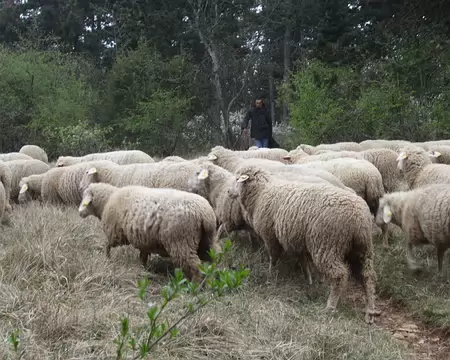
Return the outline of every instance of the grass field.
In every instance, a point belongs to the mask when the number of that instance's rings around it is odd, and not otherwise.
[[[292,263],[285,259],[268,277],[268,260],[263,249],[256,249],[236,239],[233,259],[235,265],[244,264],[251,268],[251,278],[242,289],[201,310],[182,325],[179,337],[161,343],[153,359],[256,359],[260,360],[279,359],[325,360],[344,359],[384,360],[417,359],[449,359],[448,328],[450,328],[450,287],[446,277],[440,278],[436,273],[436,257],[433,249],[423,248],[419,254],[426,271],[412,275],[406,268],[401,238],[392,240],[390,249],[384,250],[375,238],[377,255],[376,268],[378,274],[377,305],[383,312],[374,325],[365,325],[363,316],[364,302],[359,288],[352,286],[339,305],[337,314],[323,313],[329,289],[328,284],[316,282],[310,287],[300,271],[293,270]],[[111,260],[105,258],[103,246],[105,238],[97,220],[91,217],[82,221],[76,210],[31,204],[15,207],[11,226],[0,229],[0,359],[15,359],[7,338],[13,329],[19,328],[24,359],[115,359],[115,347],[113,341],[120,329],[120,316],[129,314],[133,326],[145,322],[145,306],[137,296],[137,281],[148,274],[140,264],[137,251],[129,247],[113,248]],[[152,294],[158,295],[161,287],[167,283],[170,261],[158,260],[150,268]],[[175,317],[180,303],[176,302],[168,314]],[[448,255],[445,260],[445,268],[450,266]]]

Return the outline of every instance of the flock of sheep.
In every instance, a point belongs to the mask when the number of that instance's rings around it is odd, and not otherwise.
[[[332,285],[325,310],[335,310],[351,275],[362,284],[366,297],[365,320],[370,324],[379,313],[375,308],[376,272],[374,266],[373,232],[379,230],[383,235],[383,245],[387,248],[390,231],[397,226],[406,234],[407,265],[412,269],[419,267],[412,253],[413,246],[426,243],[433,244],[437,250],[438,268],[441,273],[444,252],[450,245],[450,140],[415,143],[398,140],[368,140],[360,143],[348,142],[311,146],[302,144],[293,150],[251,148],[245,151],[233,151],[220,146],[213,147],[208,155],[188,160],[173,155],[157,162],[144,152],[136,150],[92,154],[81,157],[58,157],[55,166],[50,165],[44,150],[34,145],[26,145],[16,153],[0,154],[0,221],[12,227],[13,206],[35,200],[56,205],[77,206],[81,218],[93,215],[100,220],[107,238],[106,255],[110,256],[111,248],[129,244],[139,250],[141,263],[145,266],[152,253],[169,258],[193,280],[200,281],[202,277],[198,264],[209,259],[209,250],[221,251],[220,239],[223,235],[236,231],[245,231],[252,241],[264,244],[270,258],[269,271],[276,265],[282,253],[286,252],[296,257],[311,285],[314,272],[324,276]]]

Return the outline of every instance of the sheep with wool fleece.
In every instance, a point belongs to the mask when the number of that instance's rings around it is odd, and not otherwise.
[[[94,153],[83,156],[78,157],[70,156],[61,156],[57,159],[56,166],[57,167],[71,166],[72,165],[85,162],[103,160],[108,160],[120,165],[128,164],[143,163],[153,163],[155,162],[149,155],[144,152],[140,150],[118,150],[120,151],[115,151],[98,153]]]
[[[380,204],[376,218],[378,224],[386,224],[393,223],[402,228],[406,236],[406,250],[408,266],[411,270],[415,270],[419,268],[414,257],[412,252],[413,246],[422,245],[427,243],[435,245],[437,251],[438,267],[439,272],[442,273],[442,266],[444,253],[450,246],[450,184],[429,184],[407,191],[394,192],[389,194],[385,194],[380,200]]]
[[[56,167],[49,170],[44,175],[41,186],[41,195],[42,201],[55,205],[61,204],[70,205],[77,205],[81,202],[82,192],[80,188],[80,184],[85,172],[92,167],[99,169],[105,167],[109,168],[120,165],[108,160],[99,160],[97,161],[85,162],[65,167]]]
[[[244,159],[237,156],[232,151],[219,146],[217,146],[211,150],[208,156],[209,160],[215,164],[222,167],[231,172],[234,173],[239,167],[247,165],[257,165],[268,170],[277,177],[282,178],[288,173],[295,174],[295,175],[289,175],[290,179],[296,175],[303,178],[304,176],[308,177],[315,176],[321,178],[338,187],[347,189],[347,190],[352,191],[345,186],[338,178],[329,172],[319,169],[294,168],[294,167],[285,165],[281,163],[264,159]]]
[[[155,188],[169,188],[191,192],[194,191],[192,181],[202,168],[200,164],[193,163],[189,161],[177,162],[159,162],[151,164],[137,164],[119,165],[111,167],[104,166],[100,169],[93,166],[86,170],[80,182],[80,189],[84,190],[90,185],[88,184],[101,182],[110,184],[117,187],[136,185]],[[201,197],[206,194],[200,193]]]
[[[361,197],[366,201],[369,208],[374,216],[376,213],[379,199],[384,195],[384,191],[382,177],[379,171],[373,164],[366,160],[360,159],[341,158],[325,161],[319,161],[296,165],[287,165],[291,167],[302,168],[318,168],[329,172],[341,180],[344,185],[352,189]]]
[[[371,215],[365,202],[357,195],[328,184],[296,183],[277,179],[266,170],[251,165],[241,167],[236,173],[237,180],[234,187],[229,192],[229,196],[238,199],[250,218],[254,230],[263,240],[270,257],[271,266],[276,264],[283,250],[296,254],[305,253],[311,260],[317,270],[325,275],[332,283],[326,309],[332,310],[336,308],[340,295],[346,289],[350,273],[362,281],[366,295],[366,322],[372,322],[375,312],[375,290],[376,274],[374,270]]]
[[[425,185],[442,183],[445,184],[450,184],[450,166],[443,164],[432,163],[431,157],[437,155],[437,153],[432,154],[422,148],[415,146],[407,146],[402,148],[397,159],[398,163],[398,169],[403,173],[409,188],[410,189],[414,189]]]
[[[6,204],[5,206],[8,211],[12,209],[10,203],[10,197],[12,182],[12,178],[13,176],[10,168],[8,167],[6,162],[0,162],[0,181],[3,185],[6,199]]]
[[[359,144],[355,142],[337,142],[339,143],[327,144],[320,144],[316,146],[315,147],[307,144],[302,144],[297,147],[298,150],[299,148],[304,151],[309,155],[313,155],[317,152],[321,150],[344,151],[342,150],[353,151],[362,151],[363,149],[360,144]]]
[[[14,160],[32,160],[33,158],[25,154],[17,152],[13,152],[9,153],[4,153],[0,154],[0,161],[7,162]]]
[[[42,200],[41,193],[42,183],[46,173],[36,174],[25,177],[22,178],[19,183],[19,187],[18,202],[22,204],[34,200]]]
[[[111,248],[118,246],[130,244],[139,250],[141,263],[146,267],[148,258],[153,252],[165,257],[169,256],[177,267],[181,267],[185,273],[191,280],[200,282],[202,277],[199,267],[201,260],[210,261],[208,251],[212,249],[220,252],[220,246],[216,240],[216,217],[213,209],[206,199],[195,194],[173,189],[150,188],[132,185],[119,188],[105,183],[89,184],[83,194],[82,201],[79,207],[79,213],[82,218],[92,215],[100,220],[108,240],[106,247],[106,257],[110,257]]]
[[[48,157],[45,151],[40,147],[36,145],[24,145],[19,151],[19,153],[25,154],[31,157],[31,158],[39,160],[47,164],[48,164]]]
[[[10,196],[12,201],[18,202],[18,198],[21,187],[20,183],[23,178],[28,176],[35,175],[43,174],[50,170],[50,166],[46,163],[40,160],[34,159],[30,160],[15,160],[4,163],[10,168],[12,175],[11,191]]]
[[[431,158],[430,158],[433,163],[438,163],[450,165],[450,145],[430,145],[427,150],[428,150],[431,155]]]

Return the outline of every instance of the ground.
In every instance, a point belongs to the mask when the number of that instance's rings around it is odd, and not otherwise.
[[[374,325],[364,324],[364,300],[360,288],[353,283],[341,301],[335,314],[323,313],[329,289],[327,284],[316,281],[309,286],[300,271],[293,269],[293,263],[286,258],[269,277],[267,257],[263,249],[256,249],[242,240],[234,241],[233,265],[243,264],[251,268],[251,277],[242,289],[203,309],[180,327],[181,333],[177,338],[161,343],[153,359],[174,359],[291,359],[314,360],[353,359],[376,360],[427,359],[440,360],[448,357],[449,349],[448,330],[450,322],[450,289],[445,277],[439,277],[436,272],[436,258],[433,248],[424,248],[419,254],[425,269],[422,273],[412,274],[406,269],[403,246],[403,238],[392,239],[388,250],[383,249],[380,240],[376,237],[377,307],[383,312]],[[80,219],[75,208],[69,209],[32,204],[15,207],[11,226],[0,229],[0,359],[14,359],[7,339],[12,330],[19,328],[24,359],[115,359],[115,347],[113,340],[120,330],[120,317],[129,313],[132,327],[145,322],[145,306],[137,297],[137,281],[148,275],[152,280],[150,291],[156,296],[167,281],[170,261],[157,259],[148,272],[141,267],[137,251],[128,247],[113,249],[111,259],[107,260],[104,254],[105,238],[98,221],[94,218]],[[175,319],[177,302],[167,315]],[[450,263],[447,256],[444,264],[447,270]]]

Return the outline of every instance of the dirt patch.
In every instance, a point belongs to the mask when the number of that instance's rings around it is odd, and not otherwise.
[[[408,345],[408,346],[420,360],[448,360],[450,352],[450,330],[437,328],[427,324],[413,317],[408,313],[407,309],[395,304],[389,299],[377,299],[376,304],[376,308],[381,311],[381,315],[375,318],[375,325],[389,331],[395,339]],[[347,298],[352,301],[354,305],[364,309],[364,295],[360,287],[355,284],[349,284],[348,294]]]

